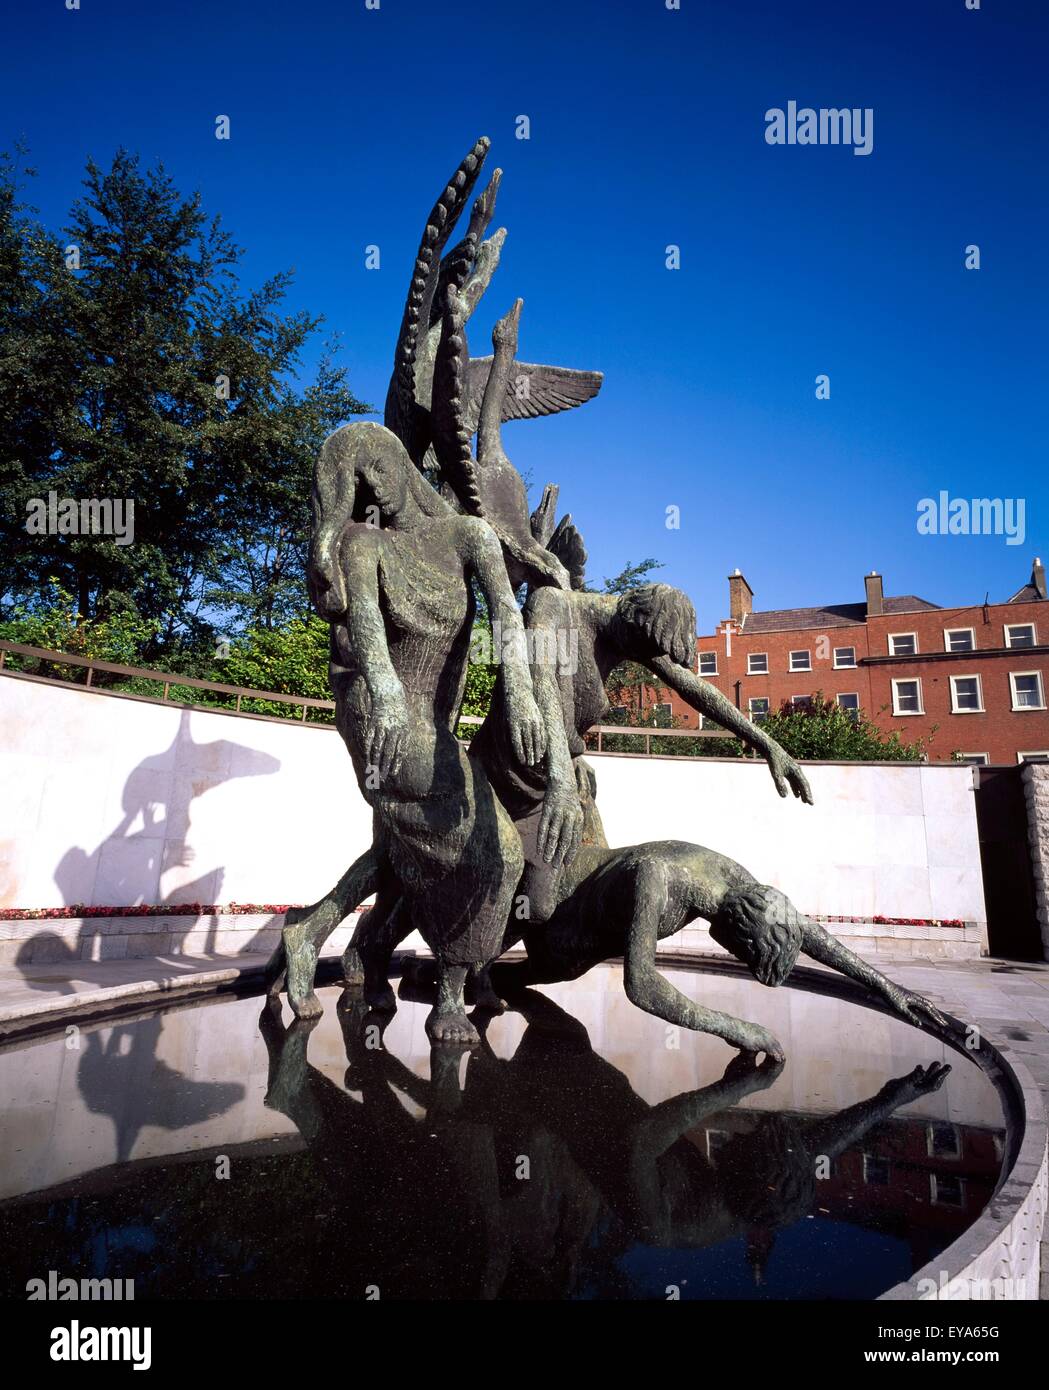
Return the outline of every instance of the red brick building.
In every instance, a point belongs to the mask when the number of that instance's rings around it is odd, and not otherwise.
[[[865,576],[866,601],[782,610],[755,611],[751,587],[739,571],[729,577],[729,615],[712,635],[698,638],[697,670],[757,723],[787,701],[806,701],[818,692],[844,706],[864,711],[882,730],[899,732],[904,743],[926,736],[931,761],[948,761],[957,753],[976,763],[1016,763],[1025,757],[1049,759],[1049,607],[1044,566],[1036,558],[1029,581],[1004,602],[944,608],[913,595],[886,598],[879,573]],[[652,701],[682,726],[696,727],[699,717],[668,690]]]

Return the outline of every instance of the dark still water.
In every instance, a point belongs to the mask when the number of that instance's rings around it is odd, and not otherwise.
[[[132,1278],[137,1298],[612,1299],[874,1298],[938,1255],[980,1214],[997,1182],[1005,1140],[1001,1107],[978,1067],[907,1024],[832,998],[715,974],[667,971],[678,987],[707,1005],[764,1023],[787,1047],[785,1066],[757,1068],[718,1040],[677,1031],[633,1008],[623,996],[621,970],[606,966],[579,981],[531,992],[521,1007],[491,1021],[480,1051],[432,1056],[423,1028],[428,1003],[403,1001],[382,1036],[349,994],[323,989],[324,1017],[314,1028],[286,1027],[291,1015],[251,997],[158,1012],[0,1050],[0,1240],[5,1251],[0,1297],[22,1299],[32,1278]]]

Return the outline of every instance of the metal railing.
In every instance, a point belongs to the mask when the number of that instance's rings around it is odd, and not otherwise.
[[[171,688],[186,688],[234,698],[235,707],[209,707],[221,712],[241,714],[245,717],[289,723],[279,716],[242,711],[244,700],[284,704],[301,708],[299,723],[307,727],[332,727],[329,722],[309,722],[307,712],[313,709],[334,713],[335,703],[331,700],[259,690],[118,663],[0,640],[0,673],[68,685],[70,681],[64,677],[14,671],[6,666],[8,654],[54,665],[62,665],[83,669],[86,673],[83,686],[94,691],[154,703],[186,704],[169,699]],[[732,738],[732,734],[722,730],[681,729],[601,724],[588,730],[587,739],[596,736],[596,752],[603,752],[605,736],[645,737],[645,756],[651,756],[651,738]],[[159,697],[108,689],[94,684],[95,672],[128,679],[145,680],[164,687]],[[479,725],[484,721],[478,716],[461,715],[459,725]]]

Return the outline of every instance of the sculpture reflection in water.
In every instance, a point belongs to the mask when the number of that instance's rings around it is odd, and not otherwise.
[[[346,983],[362,984],[366,1004],[386,1011],[396,1007],[388,976],[394,946],[417,929],[434,954],[438,989],[426,1028],[433,1042],[477,1044],[480,1037],[465,1012],[464,985],[471,977],[478,1002],[494,1012],[504,1007],[488,973],[494,960],[523,938],[530,960],[525,980],[571,979],[599,960],[625,953],[627,994],[640,1007],[674,1024],[718,1035],[745,1051],[782,1059],[783,1049],[766,1029],[686,1001],[655,969],[655,943],[697,917],[766,984],[782,983],[802,950],[867,986],[911,1023],[945,1025],[931,1004],[898,988],[798,913],[785,897],[724,856],[675,840],[610,851],[596,803],[596,777],[584,757],[586,733],[610,711],[606,684],[615,665],[632,660],[767,761],[778,794],[812,802],[805,774],[782,748],[691,669],[696,648],[695,612],[687,596],[665,585],[647,584],[620,596],[585,591],[586,548],[569,515],[554,523],[558,490],[551,484],[529,517],[526,488],[503,445],[502,422],[578,406],[598,392],[600,374],[516,363],[521,300],[494,326],[492,358],[471,359],[465,326],[490,282],[506,232],[485,237],[494,212],[499,170],[474,205],[466,237],[446,255],[444,249],[476,181],[490,144],[483,138],[470,151],[427,218],[411,279],[382,426],[356,422],[326,440],[315,468],[309,582],[314,609],[332,625],[330,672],[338,727],[351,755],[358,786],[373,809],[373,843],[322,900],[289,913],[268,975],[271,995],[283,989],[300,1019],[319,1012],[313,981],[322,942],[367,896],[377,895],[343,960]],[[476,589],[498,636],[499,675],[489,712],[468,753],[455,735],[474,627]],[[514,595],[526,590],[523,618]]]
[[[936,1062],[889,1081],[872,1097],[832,1115],[815,1118],[763,1112],[751,1129],[733,1134],[712,1159],[694,1143],[696,1131],[778,1080],[784,1064],[738,1055],[718,1081],[651,1106],[638,1096],[625,1075],[594,1051],[585,1026],[548,998],[529,989],[513,1001],[528,1025],[512,1058],[498,1059],[483,1033],[460,1085],[461,1051],[434,1046],[427,1082],[380,1045],[388,1014],[369,1012],[355,992],[345,991],[338,1006],[348,1064],[343,1089],[308,1062],[308,1040],[317,1020],[282,1023],[280,1007],[271,999],[259,1019],[270,1062],[266,1104],[289,1117],[307,1142],[315,1171],[329,1184],[337,1205],[354,1193],[354,1246],[374,1259],[372,1280],[387,1296],[402,1296],[422,1278],[434,1278],[433,1293],[443,1297],[570,1296],[584,1292],[586,1255],[600,1244],[607,1273],[610,1229],[622,1254],[639,1247],[700,1250],[742,1237],[755,1276],[759,1280],[777,1234],[816,1211],[818,1182],[836,1158],[903,1106],[940,1088],[950,1068]],[[427,992],[402,981],[401,996],[425,997]],[[402,1095],[423,1113],[413,1118]]]

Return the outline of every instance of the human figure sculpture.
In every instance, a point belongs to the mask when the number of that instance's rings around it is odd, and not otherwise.
[[[497,265],[504,232],[488,237],[500,172],[474,204],[466,237],[447,255],[443,250],[474,186],[489,147],[481,139],[462,163],[427,219],[409,290],[386,407],[386,425],[347,425],[326,442],[316,469],[310,579],[315,608],[333,624],[331,676],[339,729],[351,752],[359,785],[374,810],[374,842],[318,904],[290,912],[269,972],[271,995],[286,982],[293,1011],[305,1018],[318,1012],[313,982],[320,945],[339,922],[374,891],[376,906],[361,919],[344,959],[344,973],[376,1010],[395,1007],[388,977],[393,948],[417,928],[436,957],[437,1001],[427,1026],[434,1041],[477,1042],[463,1006],[466,976],[484,1009],[502,1008],[487,971],[498,955],[524,936],[529,958],[520,978],[564,978],[621,951],[627,959],[627,992],[641,1007],[684,1026],[717,1033],[745,1051],[781,1056],[780,1044],[758,1025],[715,1015],[677,994],[655,969],[655,942],[698,916],[768,984],[783,980],[801,949],[864,983],[913,1021],[943,1022],[927,1002],[904,994],[726,857],[676,840],[610,851],[597,809],[595,776],[583,756],[587,733],[610,712],[606,683],[615,665],[629,659],[766,759],[779,795],[813,800],[804,772],[783,750],[693,670],[696,620],[690,599],[670,586],[648,583],[619,596],[585,590],[586,547],[568,515],[554,525],[557,489],[550,485],[530,518],[524,484],[502,445],[503,421],[575,406],[597,392],[601,376],[516,362],[521,300],[494,326],[492,358],[470,359],[465,328]],[[502,634],[500,671],[490,711],[467,753],[454,736],[471,633],[475,582]],[[759,917],[758,901],[785,914],[782,928]],[[523,622],[512,594],[527,586]]]
[[[458,515],[422,480],[394,435],[380,425],[356,422],[327,439],[316,469],[310,579],[315,607],[332,625],[330,670],[338,728],[350,752],[359,787],[374,811],[376,924],[391,918],[391,931],[420,930],[439,963],[440,987],[428,1029],[434,1040],[472,1041],[477,1035],[465,1015],[461,990],[468,968],[484,965],[498,953],[509,904],[521,870],[520,841],[478,763],[469,760],[454,731],[464,684],[474,615],[473,582],[510,631],[524,631],[495,535],[481,519]],[[521,641],[519,658],[511,651],[505,668],[503,710],[516,756],[526,765],[543,757],[545,742]],[[316,965],[314,943],[306,938],[289,958],[298,981]],[[297,1012],[305,1017],[319,1008],[311,989],[298,991]],[[387,980],[373,976],[368,982],[377,1006],[390,994]],[[380,526],[366,524],[368,508],[378,510]]]
[[[801,915],[782,891],[758,882],[747,870],[727,856],[701,846],[677,841],[657,841],[619,849],[584,845],[558,877],[558,900],[548,920],[524,929],[527,961],[496,965],[492,975],[499,992],[511,995],[524,986],[575,979],[601,961],[622,956],[627,997],[638,1007],[674,1025],[713,1034],[742,1050],[783,1061],[785,1054],[779,1041],[761,1026],[710,1009],[680,993],[657,969],[656,945],[700,917],[709,921],[712,939],[744,963],[759,982],[773,988],[786,981],[801,952],[863,985],[909,1023],[947,1028],[947,1020],[927,999],[900,988],[811,920]]]

